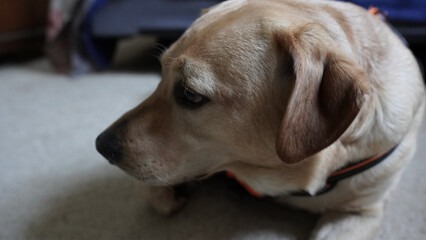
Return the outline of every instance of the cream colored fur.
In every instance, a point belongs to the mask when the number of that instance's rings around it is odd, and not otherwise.
[[[412,54],[386,25],[362,9],[352,4],[330,1],[260,0],[230,0],[208,9],[162,57],[163,70],[161,83],[151,97],[121,118],[109,129],[120,133],[125,156],[118,166],[145,183],[145,195],[155,208],[164,213],[172,212],[182,205],[182,201],[176,202],[170,187],[202,176],[206,177],[224,170],[232,171],[236,176],[261,194],[276,197],[277,201],[300,208],[324,213],[310,239],[374,239],[379,227],[385,201],[415,151],[417,131],[423,115],[425,100],[424,86],[418,66]],[[277,145],[277,133],[285,136],[286,132],[279,133],[283,118],[293,113],[302,119],[309,115],[303,103],[292,112],[286,112],[292,98],[299,91],[297,66],[308,76],[323,75],[328,66],[333,75],[330,81],[339,83],[341,77],[347,77],[349,82],[360,89],[354,90],[353,109],[343,109],[356,116],[338,137],[324,148],[302,159],[288,159],[276,153],[287,146]],[[399,143],[394,153],[383,162],[369,170],[340,182],[332,192],[313,198],[285,196],[289,192],[302,189],[314,193],[323,187],[326,179],[332,172],[349,163],[385,152]],[[174,87],[179,80],[195,91],[208,97],[211,101],[198,109],[185,109],[177,104],[173,95]],[[335,73],[331,63],[336,59],[344,59],[349,66]],[[305,85],[314,94],[321,82]]]

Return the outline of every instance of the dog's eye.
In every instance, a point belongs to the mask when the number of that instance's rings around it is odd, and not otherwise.
[[[199,107],[209,101],[210,100],[206,97],[185,86],[182,82],[178,82],[180,83],[177,83],[175,88],[174,93],[177,103],[183,106],[193,108]]]

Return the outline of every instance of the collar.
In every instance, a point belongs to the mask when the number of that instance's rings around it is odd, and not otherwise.
[[[362,160],[355,163],[349,164],[333,172],[327,179],[324,187],[318,191],[314,194],[311,194],[305,190],[291,192],[287,195],[294,196],[304,196],[309,197],[318,196],[326,193],[330,191],[337,185],[339,181],[353,176],[369,169],[373,167],[381,162],[391,155],[398,146],[397,145],[385,153],[368,158]],[[245,183],[236,177],[236,175],[229,171],[226,171],[228,177],[235,179],[247,192],[254,196],[258,198],[263,198],[264,196],[262,194],[258,193]]]

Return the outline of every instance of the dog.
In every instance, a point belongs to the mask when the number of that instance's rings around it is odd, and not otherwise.
[[[96,140],[97,150],[113,164],[144,183],[145,198],[161,213],[168,214],[178,210],[185,200],[176,196],[172,187],[208,177],[218,172],[227,171],[252,192],[262,196],[268,196],[283,204],[323,214],[311,235],[311,239],[374,239],[378,232],[386,200],[398,181],[405,167],[415,153],[417,132],[422,120],[425,104],[425,90],[418,64],[410,51],[386,24],[363,9],[350,3],[329,1],[277,0],[229,0],[205,10],[201,16],[161,57],[162,79],[154,93],[138,106],[126,113],[102,133]]]

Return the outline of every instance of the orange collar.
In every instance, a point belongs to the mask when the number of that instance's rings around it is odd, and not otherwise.
[[[234,179],[249,193],[253,196],[259,198],[263,198],[263,195],[255,191],[248,185],[236,177],[236,175],[229,171],[226,171],[227,176]]]
[[[353,176],[366,170],[367,170],[381,162],[385,159],[390,155],[391,155],[398,145],[397,145],[391,149],[383,154],[374,156],[360,161],[356,163],[349,164],[339,169],[331,174],[327,179],[324,187],[318,191],[313,195],[305,190],[295,191],[288,194],[294,196],[312,196],[310,197],[321,195],[326,193],[333,189],[337,185],[339,181]],[[259,198],[263,198],[263,195],[255,191],[249,186],[245,183],[236,177],[236,175],[229,171],[226,171],[227,176],[234,179],[249,193],[253,196]]]

